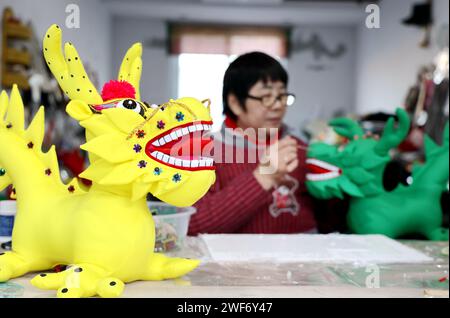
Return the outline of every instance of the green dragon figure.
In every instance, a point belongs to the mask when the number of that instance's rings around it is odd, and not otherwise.
[[[380,139],[372,138],[366,138],[362,128],[355,122],[348,118],[342,118],[334,119],[329,123],[336,133],[348,139],[348,143],[340,146],[333,146],[319,142],[311,144],[308,151],[307,162],[308,171],[306,184],[310,193],[317,198],[324,199],[335,197],[343,198],[344,193],[348,194],[351,198],[347,221],[350,231],[359,234],[383,234],[389,237],[394,238],[410,234],[420,234],[431,240],[449,240],[448,229],[442,228],[442,211],[439,203],[442,192],[447,188],[449,173],[449,133],[448,122],[444,132],[443,144],[439,146],[426,135],[425,140],[426,163],[415,166],[412,173],[412,178],[409,186],[400,185],[390,193],[383,188],[383,175],[386,164],[390,161],[389,151],[397,146],[404,140],[408,133],[410,125],[409,117],[404,110],[397,109],[398,124],[396,128],[393,117],[388,121]]]

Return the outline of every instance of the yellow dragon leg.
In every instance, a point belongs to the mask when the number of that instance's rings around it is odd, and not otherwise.
[[[25,274],[30,271],[36,270],[36,268],[45,267],[45,265],[40,264],[37,262],[33,262],[28,260],[20,254],[13,252],[5,252],[0,254],[0,282],[5,282],[13,278],[21,276]]]
[[[148,270],[144,279],[147,280],[160,280],[177,278],[182,276],[193,270],[198,266],[200,262],[199,260],[195,260],[179,258],[170,258],[158,253],[154,253],[150,258]]]
[[[109,277],[105,270],[102,269],[97,266],[89,264],[78,264],[58,273],[43,273],[36,276],[31,280],[31,284],[37,288],[46,289],[57,290],[57,296],[61,298],[72,298],[91,297],[97,295],[104,297],[119,297],[122,293],[124,289],[124,283],[120,280],[113,277]]]

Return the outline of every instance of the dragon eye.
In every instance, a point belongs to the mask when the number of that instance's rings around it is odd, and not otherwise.
[[[144,114],[144,109],[140,104],[140,103],[134,100],[130,99],[126,99],[117,103],[117,107],[131,110],[141,115],[142,117]]]

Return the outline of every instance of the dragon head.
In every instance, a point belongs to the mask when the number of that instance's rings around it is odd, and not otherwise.
[[[89,153],[91,165],[79,176],[93,181],[93,183],[128,192],[133,200],[144,197],[149,192],[163,201],[176,206],[185,206],[192,205],[206,193],[215,179],[214,163],[212,158],[204,153],[210,154],[212,145],[210,138],[206,136],[212,125],[208,100],[202,102],[194,98],[183,98],[170,101],[161,105],[150,105],[140,100],[139,84],[142,68],[142,46],[138,43],[133,45],[126,54],[122,62],[117,80],[106,83],[100,95],[88,78],[80,58],[74,46],[69,43],[65,43],[65,55],[61,50],[61,29],[53,24],[48,30],[44,40],[44,56],[59,85],[71,100],[65,110],[86,129],[87,143],[80,147]]]
[[[389,150],[399,145],[407,135],[410,123],[408,115],[403,109],[397,109],[398,124],[396,128],[394,119],[390,118],[385,127],[381,139],[366,137],[362,128],[354,121],[348,118],[336,118],[329,123],[336,133],[346,138],[348,142],[339,146],[319,142],[310,144],[307,155],[307,180],[306,184],[309,191],[313,196],[323,199],[335,197],[343,198],[345,193],[353,197],[371,196],[383,190],[382,178],[385,166],[390,159]]]
[[[90,109],[86,104],[73,101],[68,107],[70,113],[85,113],[86,117],[78,118],[82,126],[91,133],[91,140],[80,147],[97,157],[80,176],[102,185],[113,186],[131,186],[131,195],[134,200],[141,198],[149,192],[163,201],[178,206],[185,206],[193,204],[204,195],[215,180],[215,175],[213,159],[205,155],[211,139],[204,134],[211,128],[212,123],[208,108],[201,102],[193,98],[180,98],[154,108],[145,109],[143,115],[123,108],[112,108],[103,110],[100,114],[89,113]]]

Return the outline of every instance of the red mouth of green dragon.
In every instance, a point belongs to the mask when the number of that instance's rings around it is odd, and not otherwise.
[[[306,167],[307,171],[306,178],[309,181],[322,181],[337,178],[342,174],[342,170],[338,167],[323,161],[313,158],[308,158],[306,161]]]
[[[206,135],[210,130],[212,125],[212,121],[199,121],[189,123],[175,127],[155,137],[148,142],[145,150],[147,155],[152,159],[160,163],[177,169],[194,171],[205,170],[215,170],[213,158],[204,154],[206,147],[211,144],[212,138]]]

